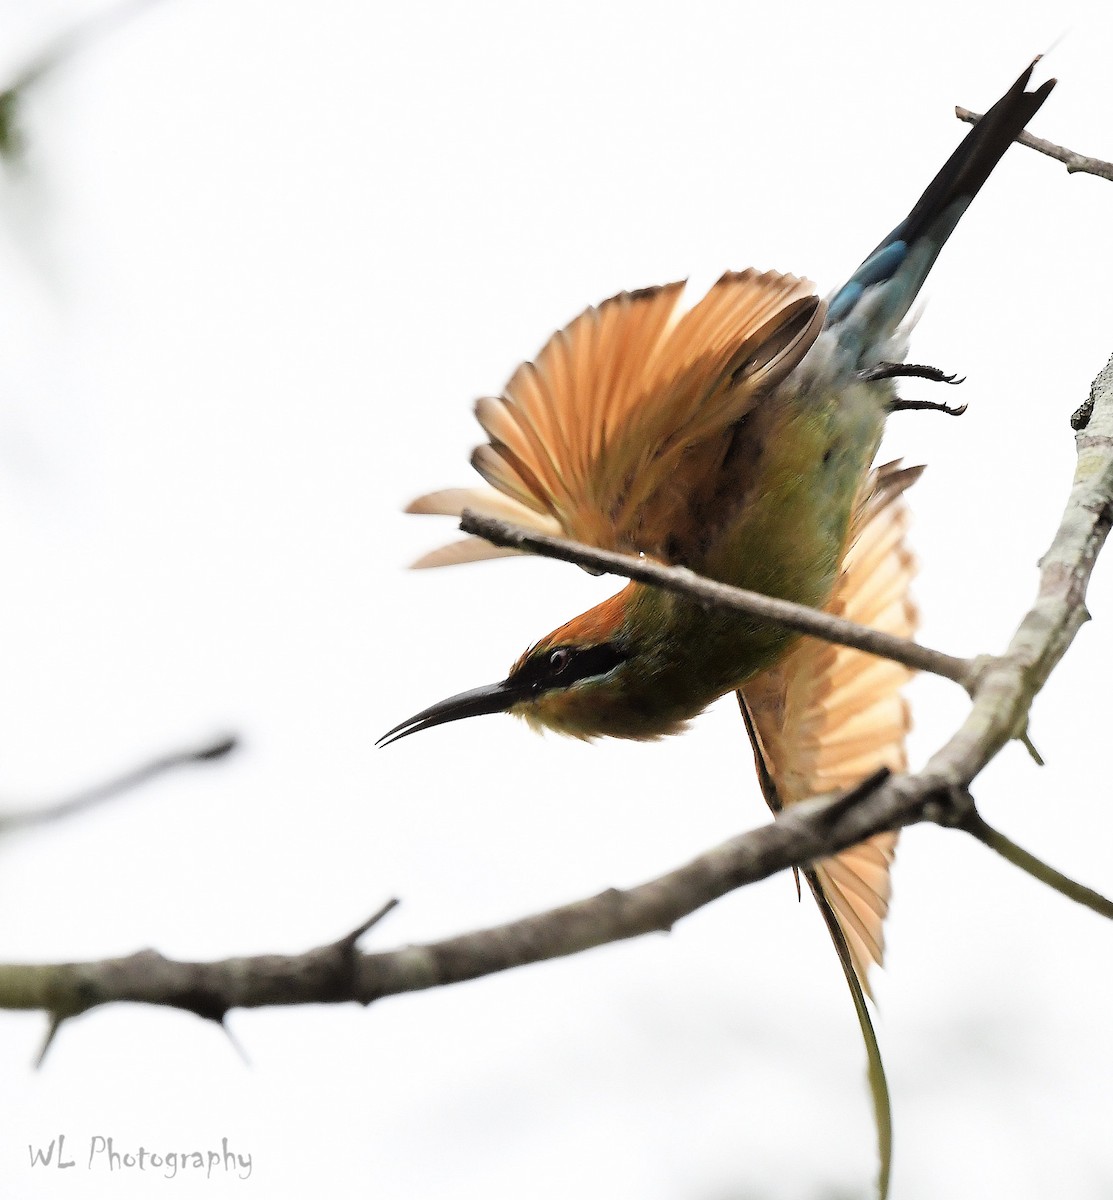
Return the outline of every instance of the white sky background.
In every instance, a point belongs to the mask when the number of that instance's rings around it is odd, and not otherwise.
[[[165,0],[36,88],[28,106],[29,176],[6,182],[0,214],[0,546],[7,568],[0,596],[0,788],[12,804],[67,793],[146,756],[226,727],[242,733],[245,749],[227,764],[184,772],[90,815],[0,844],[0,961],[96,958],[151,946],[182,958],[303,949],[338,936],[394,894],[404,903],[365,943],[382,948],[479,927],[659,873],[765,817],[734,703],[722,701],[682,736],[655,745],[570,743],[491,716],[374,750],[375,736],[429,702],[499,677],[527,644],[614,588],[563,565],[525,560],[411,575],[403,565],[453,528],[398,511],[414,493],[469,480],[473,398],[495,391],[558,325],[614,291],[751,265],[808,274],[826,292],[901,218],[962,135],[953,104],[985,109],[1039,50],[1062,82],[1033,127],[1084,152],[1113,156],[1107,64],[1113,24],[1106,5],[425,4]],[[747,1200],[865,1195],[876,1169],[861,1046],[846,988],[818,917],[781,876],[720,901],[663,935],[449,989],[356,1006],[232,1013],[247,1068],[218,1029],[176,1012],[117,1006],[64,1026],[41,1072],[30,1069],[46,1027],[39,1013],[0,1018],[0,1194],[23,1197],[253,1194],[270,1198]],[[879,1024],[896,1110],[896,1200],[1113,1195],[1112,930],[959,835],[917,828],[901,842]],[[933,274],[911,357],[968,375],[960,394],[909,383],[905,394],[969,402],[968,416],[897,415],[883,452],[931,464],[913,496],[924,641],[961,654],[1000,649],[1034,592],[1036,561],[1057,523],[1075,459],[1068,419],[1110,351],[1110,187],[1015,148],[973,206]],[[1106,751],[1112,596],[1104,563],[1090,592],[1094,619],[1036,706],[1031,730],[1047,768],[1011,746],[976,786],[985,815],[1024,845],[1095,887],[1113,890]],[[122,1177],[84,1169],[91,1134],[162,1152],[230,1143],[254,1157],[250,1182]],[[0,5],[2,63],[9,71],[94,5],[10,0]],[[916,684],[913,759],[921,763],[963,716],[965,700],[949,683]],[[64,1132],[80,1166],[64,1174],[29,1170],[27,1147]]]

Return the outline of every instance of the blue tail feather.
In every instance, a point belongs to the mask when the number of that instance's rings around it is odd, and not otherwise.
[[[929,185],[906,218],[873,250],[851,277],[830,299],[825,327],[837,330],[838,344],[860,358],[868,355],[871,348],[888,337],[908,312],[939,253],[964,212],[1013,141],[1044,102],[1057,81],[1049,80],[1031,92],[1025,90],[1036,62],[1031,63],[1012,86],[973,127]]]

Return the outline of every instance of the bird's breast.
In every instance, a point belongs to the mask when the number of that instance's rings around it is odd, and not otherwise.
[[[842,388],[794,390],[787,381],[755,407],[722,448],[715,475],[691,491],[692,553],[686,565],[709,578],[813,607],[823,607],[834,586],[859,488],[877,450],[889,396],[883,384],[854,382]],[[673,672],[661,671],[661,686],[671,672],[678,691],[706,692],[704,704],[770,665],[789,647],[794,635],[781,627],[731,613],[709,610],[678,597],[645,591],[638,598],[654,611],[645,618],[667,633],[660,648],[663,662],[677,657]]]

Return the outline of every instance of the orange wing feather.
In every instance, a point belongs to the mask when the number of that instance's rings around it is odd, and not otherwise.
[[[767,779],[767,796],[774,807],[786,806],[817,794],[852,787],[882,765],[898,772],[906,767],[905,739],[910,717],[900,691],[912,673],[898,663],[806,637],[778,665],[754,679],[742,692],[754,729],[755,752]],[[923,470],[890,463],[872,472],[860,500],[839,580],[826,609],[851,620],[901,636],[912,636],[918,615],[908,593],[916,565],[904,541],[909,516],[901,495]],[[883,926],[890,898],[890,869],[898,835],[884,833],[815,865],[815,881],[842,929],[857,978],[868,996],[870,963],[882,964],[884,948]]]
[[[687,462],[703,461],[694,451],[724,437],[761,395],[790,373],[817,337],[825,311],[808,282],[789,275],[750,270],[724,275],[695,307],[680,314],[681,282],[618,295],[583,313],[546,343],[535,360],[517,368],[501,397],[484,397],[475,412],[490,441],[476,449],[471,462],[491,489],[459,489],[418,499],[409,511],[458,513],[461,507],[511,503],[516,523],[564,535],[604,548],[657,552],[675,533],[676,473]],[[459,543],[420,561],[421,566],[488,556],[481,548]]]
[[[537,513],[516,500],[489,487],[482,486],[471,488],[453,488],[423,495],[409,504],[405,511],[409,513],[458,516],[467,508],[481,515],[493,517],[546,534],[559,535],[562,529],[555,520]],[[495,546],[481,538],[470,536],[447,544],[426,554],[410,565],[416,569],[516,555],[519,551]]]

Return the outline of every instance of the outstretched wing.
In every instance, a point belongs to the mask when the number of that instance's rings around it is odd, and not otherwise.
[[[518,367],[502,396],[480,399],[475,412],[490,441],[473,452],[472,464],[491,489],[457,490],[419,498],[409,511],[458,514],[462,507],[511,506],[515,522],[606,548],[657,553],[676,533],[676,498],[689,488],[685,475],[713,461],[716,441],[724,441],[761,395],[791,372],[818,335],[825,311],[808,282],[789,275],[749,270],[724,275],[693,309],[679,312],[682,282],[620,294],[586,311],[548,341],[535,360]],[[475,539],[426,557],[418,566],[490,556]]]
[[[406,507],[407,513],[443,515],[459,517],[465,509],[543,533],[559,536],[563,530],[554,518],[540,514],[490,487],[444,489],[418,497]],[[413,568],[425,568],[514,555],[519,551],[496,546],[479,537],[469,536],[449,543],[426,554],[411,564]]]
[[[765,797],[774,811],[813,795],[852,787],[881,766],[900,771],[906,767],[904,740],[909,726],[908,709],[899,692],[912,673],[898,663],[805,637],[783,661],[748,684],[738,695]],[[865,999],[870,994],[868,969],[883,960],[883,926],[890,898],[890,870],[897,834],[884,832],[803,872],[827,926],[849,986],[866,1047],[880,1158],[879,1194],[887,1195],[892,1151],[891,1106],[880,1050]],[[915,566],[904,540],[908,516],[901,494],[924,470],[890,463],[872,472],[861,495],[838,582],[826,609],[856,622],[904,637],[913,633],[918,615],[908,593]]]
[[[909,669],[892,661],[805,637],[785,659],[747,684],[742,693],[754,726],[755,754],[768,777],[767,798],[778,809],[814,795],[852,787],[881,766],[899,771],[906,767],[904,739],[909,726],[908,708],[899,691],[911,676]],[[904,539],[909,515],[901,495],[923,471],[890,463],[872,473],[861,496],[838,581],[826,609],[850,620],[900,636],[912,636],[918,615],[908,593],[915,566]],[[869,995],[868,967],[883,958],[883,926],[890,894],[889,871],[897,836],[886,832],[816,865],[815,874],[846,938],[856,974]]]

